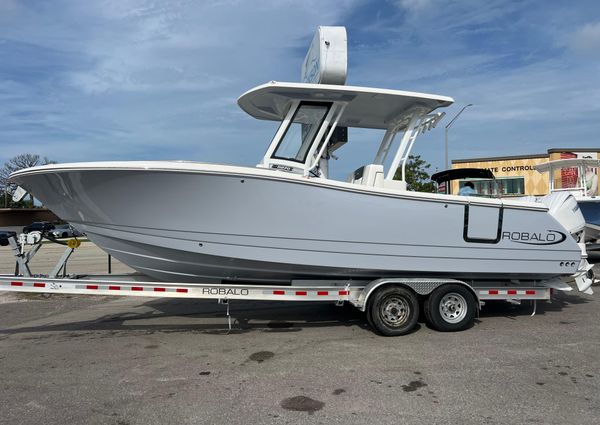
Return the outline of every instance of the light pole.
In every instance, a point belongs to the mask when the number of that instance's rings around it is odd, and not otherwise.
[[[449,169],[448,154],[448,131],[449,129],[467,107],[473,106],[473,104],[466,104],[454,117],[445,127],[445,169]]]

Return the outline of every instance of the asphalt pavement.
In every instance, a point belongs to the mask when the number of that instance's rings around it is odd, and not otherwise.
[[[389,338],[374,336],[356,309],[309,303],[237,302],[230,304],[234,330],[228,334],[224,307],[213,301],[199,300],[69,296],[52,296],[0,294],[0,424],[216,424],[283,423],[362,424],[366,423],[479,424],[533,423],[554,424],[597,424],[600,417],[600,313],[598,295],[559,294],[551,304],[540,303],[534,318],[529,305],[487,304],[472,328],[458,333],[439,333],[422,324],[408,336]],[[98,255],[98,269],[104,266],[104,256]],[[98,253],[87,248],[92,257]]]

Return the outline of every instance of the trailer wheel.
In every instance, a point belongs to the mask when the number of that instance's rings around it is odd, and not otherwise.
[[[460,331],[469,327],[472,323],[475,317],[476,311],[476,301],[474,296],[468,289],[461,285],[449,284],[438,287],[434,290],[425,302],[425,313],[428,323],[435,329],[443,332]]]
[[[411,291],[405,288],[396,286],[386,286],[379,289],[372,295],[367,308],[368,322],[378,334],[385,336],[396,336],[403,335],[410,332],[416,325],[419,315],[419,303],[415,294]]]

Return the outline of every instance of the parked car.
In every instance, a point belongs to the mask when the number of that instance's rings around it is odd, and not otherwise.
[[[83,234],[70,226],[69,224],[63,224],[55,226],[54,230],[51,231],[51,234],[56,238],[78,237],[83,236]]]
[[[8,238],[12,236],[16,238],[16,232],[10,231],[0,231],[0,246],[6,246],[10,243],[8,243]]]
[[[42,222],[34,222],[29,225],[24,227],[23,229],[23,233],[28,233],[34,231],[39,231],[43,233],[54,229],[55,227],[52,223],[44,221],[40,221]]]

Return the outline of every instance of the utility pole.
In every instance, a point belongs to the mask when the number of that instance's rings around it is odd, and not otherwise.
[[[448,131],[449,129],[467,107],[473,106],[473,104],[466,104],[454,117],[445,127],[445,169],[449,169],[448,148]]]

